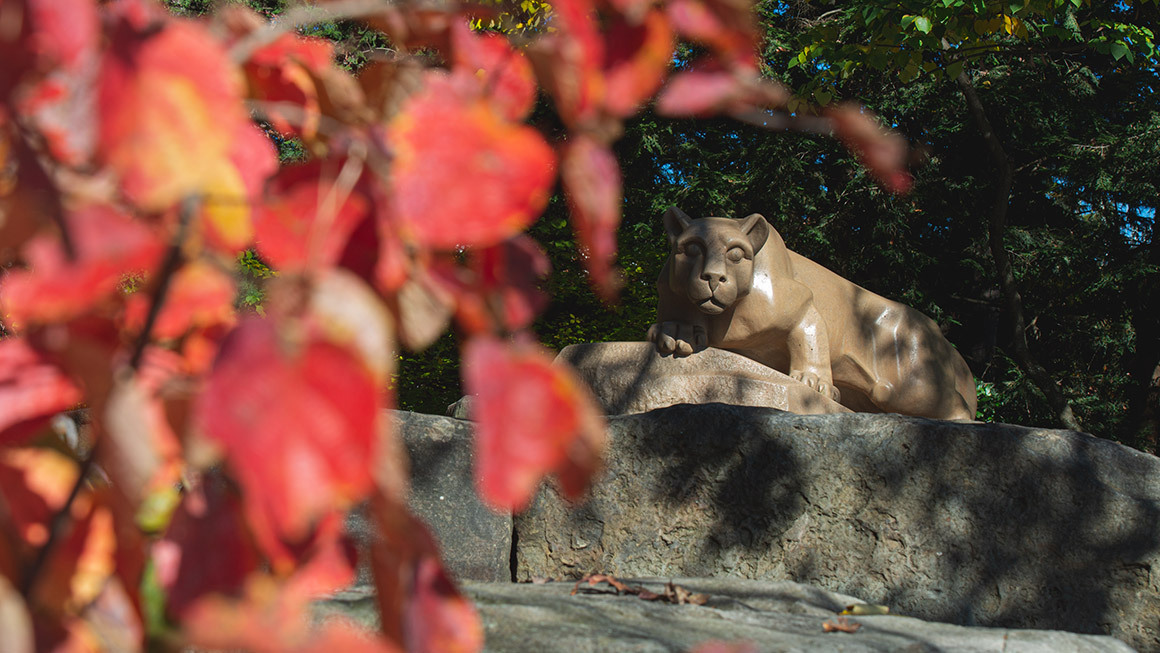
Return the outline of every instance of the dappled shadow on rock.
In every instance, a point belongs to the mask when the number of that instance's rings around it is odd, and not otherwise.
[[[517,577],[576,577],[592,570],[627,576],[728,576],[804,582],[890,606],[899,613],[958,624],[1050,629],[1112,634],[1143,650],[1160,650],[1160,459],[1084,434],[998,425],[952,423],[890,415],[852,414],[801,416],[765,409],[718,405],[678,406],[612,420],[608,469],[587,503],[572,512],[550,489],[541,493],[528,513],[517,517]]]

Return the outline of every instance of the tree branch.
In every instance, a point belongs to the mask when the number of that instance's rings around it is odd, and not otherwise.
[[[1083,430],[1057,384],[1045,368],[1037,362],[1031,353],[1026,336],[1026,324],[1022,300],[1009,255],[1003,242],[1014,172],[1005,151],[988,118],[972,83],[964,71],[957,77],[956,81],[967,103],[968,108],[995,165],[998,177],[988,222],[988,239],[1006,309],[1012,316],[1012,341],[1016,360],[1044,395],[1060,422],[1069,429]]]

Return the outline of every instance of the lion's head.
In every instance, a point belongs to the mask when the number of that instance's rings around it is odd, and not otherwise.
[[[754,271],[754,257],[766,242],[770,228],[764,217],[756,213],[741,219],[711,217],[694,220],[676,207],[669,207],[664,216],[664,224],[668,235],[671,251],[669,274],[669,285],[676,294],[685,296],[704,313],[714,315],[722,313],[747,294],[752,287]]]

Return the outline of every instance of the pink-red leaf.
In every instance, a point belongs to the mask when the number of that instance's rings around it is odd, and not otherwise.
[[[874,116],[855,104],[843,104],[826,110],[826,114],[832,119],[836,136],[855,154],[875,179],[891,192],[902,194],[908,192],[914,180],[906,169],[907,147],[905,139],[899,134],[882,127]]]
[[[606,37],[607,47],[605,53],[605,108],[613,115],[624,117],[634,114],[643,103],[651,97],[660,86],[673,57],[674,35],[666,16],[657,8],[648,12],[639,24],[630,24],[622,19],[612,23]]]
[[[606,300],[614,299],[619,289],[619,281],[613,269],[617,250],[616,233],[621,219],[622,189],[620,169],[615,157],[609,148],[584,135],[579,135],[570,140],[565,146],[562,156],[562,177],[571,210],[572,224],[585,257],[584,262],[593,284]]]
[[[457,72],[467,75],[482,87],[503,117],[514,121],[521,120],[533,109],[536,93],[536,87],[530,64],[522,53],[512,47],[506,38],[499,34],[475,34],[464,21],[452,27],[453,69]]]
[[[474,397],[473,410],[476,423],[476,481],[483,501],[500,510],[520,511],[527,506],[543,477],[548,473],[557,472],[566,495],[574,498],[583,492],[588,481],[599,467],[605,439],[604,420],[589,391],[566,366],[553,364],[549,354],[533,343],[505,344],[489,336],[478,336],[467,343],[464,354],[464,381],[467,392]]]
[[[354,229],[368,214],[369,202],[359,190],[337,184],[336,179],[343,167],[344,160],[316,161],[307,164],[283,168],[270,182],[267,201],[256,211],[254,224],[258,249],[276,269],[287,270],[332,265],[340,255]]]
[[[0,341],[0,445],[18,443],[46,424],[53,415],[76,405],[83,396],[77,385],[54,364],[19,338],[11,337]]]
[[[318,338],[294,339],[293,328],[284,338],[272,320],[247,319],[227,338],[195,408],[196,419],[206,434],[223,446],[232,469],[242,483],[246,511],[260,546],[275,561],[275,567],[293,563],[287,547],[308,539],[319,520],[364,498],[372,486],[371,465],[379,415],[379,392],[371,372],[351,350]]]
[[[59,321],[85,313],[114,293],[126,274],[151,272],[156,266],[165,247],[153,229],[106,206],[92,206],[68,215],[66,220],[76,257],[70,260],[59,237],[46,234],[29,241],[24,250],[24,257],[32,269],[10,273],[0,284],[0,305],[9,324],[39,323]]]
[[[388,139],[395,156],[391,179],[393,214],[405,235],[433,248],[452,249],[461,246],[484,246],[495,244],[521,231],[533,221],[546,204],[555,176],[555,157],[539,131],[503,120],[485,99],[465,97],[444,77],[432,72],[425,90],[409,99],[401,113],[389,124]]]

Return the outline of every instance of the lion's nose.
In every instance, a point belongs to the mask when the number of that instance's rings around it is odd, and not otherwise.
[[[703,271],[700,276],[701,280],[708,282],[711,291],[715,291],[720,284],[726,282],[726,276],[720,273],[716,273],[709,271]]]

